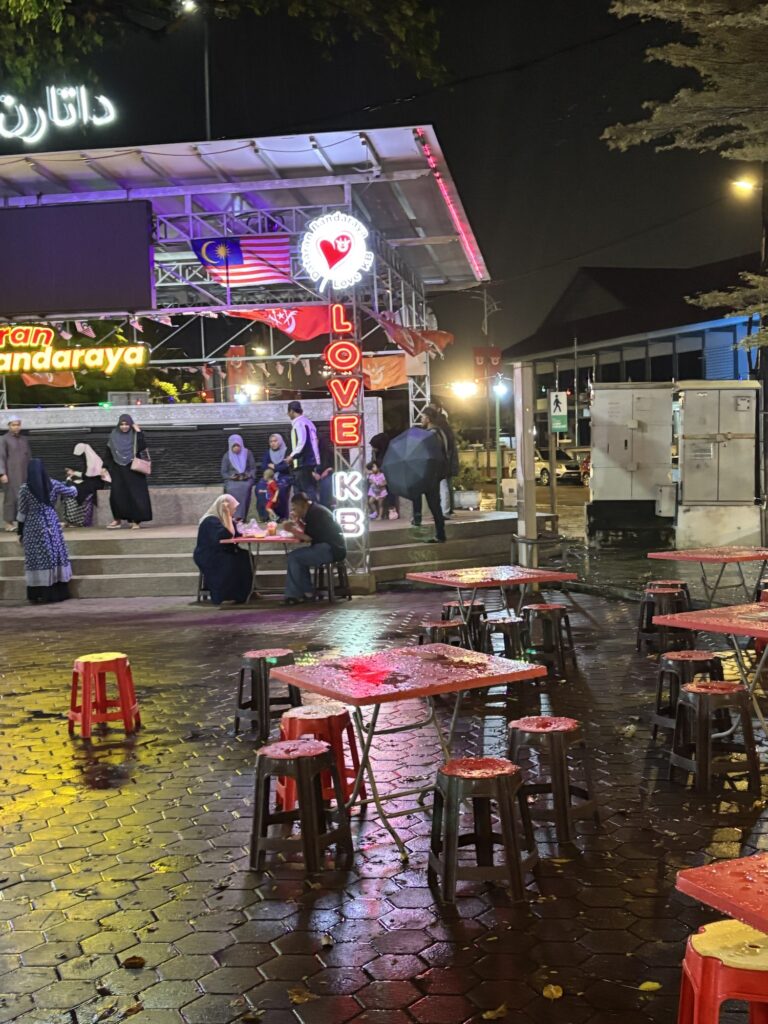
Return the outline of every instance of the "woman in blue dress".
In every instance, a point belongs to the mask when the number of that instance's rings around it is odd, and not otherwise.
[[[32,459],[29,464],[26,483],[21,486],[18,497],[18,531],[24,551],[28,601],[35,603],[50,603],[66,600],[70,597],[68,584],[72,576],[71,563],[55,507],[58,498],[77,497],[77,488],[50,479],[41,459]]]
[[[243,520],[247,520],[250,503],[256,477],[256,463],[252,452],[245,447],[242,437],[236,433],[228,437],[228,450],[222,458],[221,473],[224,484],[224,493],[233,496],[238,504],[238,517]]]

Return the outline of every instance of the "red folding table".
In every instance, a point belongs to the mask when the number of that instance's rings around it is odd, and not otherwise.
[[[768,641],[768,604],[762,603],[748,604],[704,609],[654,617],[653,622],[657,624],[726,636],[734,652],[741,679],[749,691],[755,711],[765,735],[768,736],[765,719],[759,704],[756,691],[763,670],[768,662],[768,643],[763,649],[752,670],[746,661],[739,639],[750,638]]]
[[[293,534],[286,532],[278,532],[274,534],[265,533],[240,535],[222,540],[220,544],[243,544],[247,545],[252,567],[252,584],[249,599],[260,590],[257,585],[257,576],[259,565],[261,544],[265,544],[269,546],[282,545],[287,558],[289,545],[301,543]],[[271,590],[277,591],[281,588],[261,588],[265,593]]]
[[[577,575],[573,573],[511,565],[407,573],[406,578],[412,581],[456,589],[459,608],[463,621],[467,621],[478,590],[489,589],[498,589],[501,595],[503,608],[509,609],[507,594],[508,588],[517,587],[521,588],[516,611],[521,607],[527,588],[534,584],[561,583],[577,580]],[[463,591],[471,591],[470,601],[464,602]]]
[[[676,889],[721,912],[764,933],[768,933],[768,853],[759,853],[749,856],[714,862],[710,864],[677,872]]]
[[[709,607],[713,604],[718,589],[728,590],[741,588],[747,600],[755,600],[757,596],[757,585],[762,578],[768,561],[768,549],[742,546],[725,546],[720,547],[652,552],[646,556],[650,559],[699,563],[702,583]],[[743,563],[761,562],[760,568],[755,585],[751,590],[744,576]],[[739,579],[737,583],[729,584],[722,584],[724,572],[729,565],[735,566],[738,572]],[[713,584],[710,583],[706,570],[706,565],[719,565],[720,567]]]
[[[405,846],[390,823],[390,819],[412,813],[418,809],[413,807],[386,812],[382,802],[418,795],[421,801],[426,793],[434,789],[434,779],[425,785],[400,790],[381,796],[374,774],[370,754],[373,737],[420,729],[431,724],[435,728],[444,759],[448,759],[463,692],[545,677],[546,667],[466,650],[442,644],[388,648],[372,655],[326,658],[316,662],[270,668],[270,677],[301,689],[325,696],[351,706],[353,719],[361,749],[360,765],[348,806],[369,801],[360,799],[361,781],[366,774],[372,800],[384,824],[404,855]],[[381,705],[424,697],[428,705],[428,713],[411,722],[377,728]],[[444,733],[435,714],[434,697],[441,694],[455,694],[456,698],[448,733]],[[367,723],[362,712],[367,707],[373,709]]]

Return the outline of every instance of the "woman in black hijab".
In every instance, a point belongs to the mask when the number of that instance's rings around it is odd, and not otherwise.
[[[111,477],[110,503],[113,519],[107,529],[121,529],[123,519],[131,524],[132,529],[139,529],[139,523],[153,520],[152,511],[146,475],[131,468],[134,458],[148,459],[146,442],[142,431],[129,414],[121,414],[117,426],[110,434],[104,461]]]

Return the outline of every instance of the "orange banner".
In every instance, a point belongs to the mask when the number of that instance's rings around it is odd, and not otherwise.
[[[55,372],[47,373],[41,372],[39,373],[24,373],[21,375],[23,381],[26,386],[34,386],[43,385],[58,388],[63,388],[74,387],[76,383],[75,378],[72,372]]]
[[[405,366],[405,355],[401,356],[389,356],[364,358],[362,362],[365,389],[376,391],[407,385],[407,376]]]

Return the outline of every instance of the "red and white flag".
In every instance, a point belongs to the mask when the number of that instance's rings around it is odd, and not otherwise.
[[[88,322],[82,321],[75,321],[75,327],[77,332],[82,335],[92,339],[96,338],[95,332]]]

